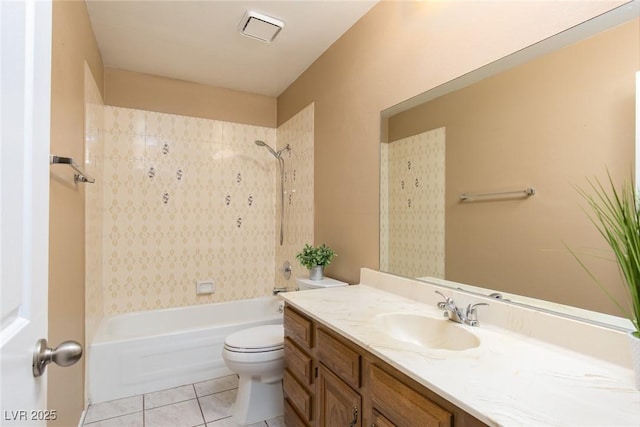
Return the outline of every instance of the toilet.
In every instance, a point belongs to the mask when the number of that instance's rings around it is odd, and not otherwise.
[[[282,381],[284,366],[284,328],[282,324],[253,327],[236,332],[226,337],[222,354],[223,359],[227,367],[239,376],[239,382],[237,396],[232,408],[232,416],[234,421],[242,426],[273,418],[283,414],[283,400]],[[312,281],[307,278],[298,278],[297,283],[300,290],[317,289],[347,285],[349,284],[328,278],[318,281]]]

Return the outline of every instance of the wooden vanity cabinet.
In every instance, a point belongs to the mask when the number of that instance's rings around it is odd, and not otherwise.
[[[284,341],[285,367],[283,377],[284,411],[284,419],[287,427],[307,427],[316,426],[315,421],[317,408],[315,401],[315,389],[317,373],[316,363],[313,356],[314,336],[314,327],[311,320],[287,306],[284,313]]]
[[[359,346],[287,305],[284,313],[285,337],[285,368],[284,379],[285,413],[284,418],[286,427],[364,427],[481,427],[483,423]]]

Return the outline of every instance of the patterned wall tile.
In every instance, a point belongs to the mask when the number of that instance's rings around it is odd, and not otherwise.
[[[285,180],[284,185],[284,216],[280,207],[279,194],[280,184],[279,179],[276,186],[276,198],[277,220],[273,236],[276,243],[276,259],[275,286],[295,289],[297,285],[294,278],[308,275],[308,271],[300,265],[295,256],[303,247],[305,243],[313,244],[314,240],[314,185],[314,104],[312,103],[279,127],[277,131],[277,146],[279,150],[289,145],[292,150],[283,152]],[[282,272],[282,266],[285,261],[289,261],[292,267],[291,279],[286,280]],[[279,244],[279,230],[281,217],[283,217],[283,245]]]
[[[104,313],[102,245],[103,235],[103,202],[104,182],[102,178],[104,173],[104,104],[98,88],[87,64],[85,64],[84,84],[85,102],[85,158],[84,167],[87,173],[96,179],[95,184],[85,184],[85,245],[87,249],[85,253],[85,311],[86,325],[85,332],[86,342],[91,342],[96,332]]]
[[[104,196],[103,254],[104,312],[108,314],[256,297],[269,294],[273,286],[275,203],[275,161],[253,143],[256,138],[275,145],[276,133],[275,129],[114,107],[105,107]],[[195,282],[212,278],[216,283],[216,293],[209,296],[195,296]]]

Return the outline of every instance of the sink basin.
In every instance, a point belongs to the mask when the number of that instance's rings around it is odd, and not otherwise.
[[[455,351],[461,351],[479,346],[480,340],[472,333],[468,331],[458,324],[446,319],[439,319],[418,314],[400,313],[385,313],[377,316],[375,320],[377,327],[384,333],[396,340],[425,348]]]

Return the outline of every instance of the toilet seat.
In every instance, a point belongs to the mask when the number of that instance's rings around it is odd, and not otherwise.
[[[233,333],[226,337],[224,344],[224,348],[228,351],[239,353],[262,353],[282,350],[284,346],[284,328],[282,324],[276,325],[266,325],[250,328]]]

